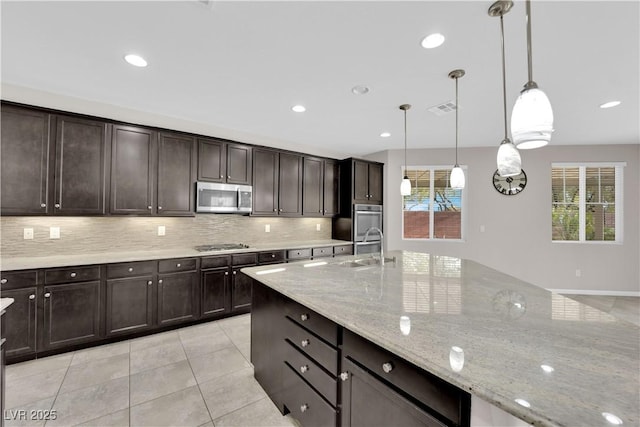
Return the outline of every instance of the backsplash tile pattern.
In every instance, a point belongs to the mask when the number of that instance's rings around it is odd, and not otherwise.
[[[150,250],[167,249],[173,247],[192,247],[198,245],[214,243],[244,243],[250,245],[278,242],[327,239],[331,239],[331,218],[265,218],[235,215],[201,214],[189,218],[162,217],[0,217],[0,249],[2,257],[43,256],[137,250]],[[49,239],[49,227],[60,227],[60,239]],[[23,240],[23,228],[34,228],[34,240]],[[158,228],[162,224],[166,229],[166,236],[157,236]],[[270,232],[266,234],[265,229],[266,224],[270,225]],[[316,230],[320,223],[320,231]]]

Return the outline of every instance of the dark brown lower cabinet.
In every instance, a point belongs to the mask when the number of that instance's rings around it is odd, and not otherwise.
[[[230,303],[231,297],[230,292],[229,267],[223,267],[221,268],[203,270],[201,273],[201,298],[200,313],[201,317],[212,317],[224,314],[230,311]]]
[[[106,335],[109,336],[131,333],[151,328],[153,325],[153,284],[152,275],[147,277],[127,278],[111,280],[106,280]]]
[[[36,347],[37,337],[36,333],[37,311],[37,301],[36,297],[37,289],[35,286],[21,289],[2,291],[2,297],[13,298],[14,302],[6,311],[2,318],[4,334],[1,336],[7,340],[4,347],[8,358],[33,354],[36,352]]]
[[[232,288],[231,295],[231,308],[233,312],[245,311],[249,311],[251,306],[252,298],[252,284],[253,282],[251,278],[240,272],[240,268],[232,268],[232,279],[231,284]]]
[[[336,425],[336,418],[337,412],[326,400],[306,383],[291,366],[287,365],[284,369],[283,380],[286,406],[292,417],[299,421],[302,426],[307,427],[330,427]],[[384,426],[401,425],[397,424],[389,423]]]
[[[43,348],[49,350],[87,342],[100,338],[100,281],[73,283],[44,286],[44,316],[42,340]]]
[[[197,305],[198,291],[198,278],[196,272],[164,274],[158,276],[158,293],[157,302],[158,324],[160,326],[188,321],[196,318],[198,311]]]

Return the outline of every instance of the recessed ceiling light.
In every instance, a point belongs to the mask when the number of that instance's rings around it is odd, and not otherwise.
[[[351,89],[351,90],[353,94],[359,95],[363,95],[369,92],[370,90],[367,86],[359,85],[355,86]]]
[[[291,108],[294,112],[302,113],[301,112],[306,112],[306,108],[302,105],[296,105]]]
[[[602,109],[605,109],[614,107],[620,105],[621,102],[619,101],[612,101],[601,104],[599,107]]]
[[[388,132],[382,132],[380,135],[380,137],[385,138],[387,138],[391,136],[392,135]]]
[[[133,54],[129,54],[124,57],[124,58],[126,62],[137,67],[145,67],[147,66],[147,62],[145,59],[138,55]]]
[[[422,40],[421,44],[423,48],[430,49],[435,48],[443,44],[445,38],[442,34],[438,33],[434,33],[427,36]]]

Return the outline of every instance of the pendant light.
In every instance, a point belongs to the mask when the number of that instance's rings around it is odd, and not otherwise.
[[[457,69],[452,71],[448,74],[449,78],[455,79],[456,95],[455,105],[456,123],[455,152],[455,165],[450,174],[450,187],[454,189],[463,189],[465,186],[465,175],[458,163],[458,113],[459,109],[458,96],[458,79],[465,75],[465,71],[461,69]]]
[[[404,156],[405,160],[404,161],[405,173],[400,187],[400,191],[402,196],[406,196],[411,194],[411,183],[409,179],[406,171],[407,165],[407,116],[407,110],[411,108],[411,104],[402,104],[399,108],[404,111]]]
[[[516,146],[521,149],[531,149],[541,147],[547,145],[550,141],[553,130],[553,111],[549,100],[545,93],[539,89],[532,76],[531,18],[530,0],[526,0],[527,42],[528,66],[528,80],[516,101],[512,112],[511,121],[511,131],[513,140]]]
[[[500,16],[501,32],[502,66],[503,100],[504,122],[504,138],[499,147],[497,158],[497,162],[498,172],[500,176],[512,176],[519,175],[521,171],[521,158],[517,149],[508,137],[507,124],[506,95],[506,83],[504,33],[503,15],[512,8],[513,4],[512,0],[501,0],[494,3],[489,9],[488,14],[493,17]]]

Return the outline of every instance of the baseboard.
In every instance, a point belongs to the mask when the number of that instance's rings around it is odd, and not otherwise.
[[[640,297],[640,291],[623,291],[601,290],[587,290],[565,289],[546,289],[552,292],[559,294],[587,295],[608,296],[625,296]]]

